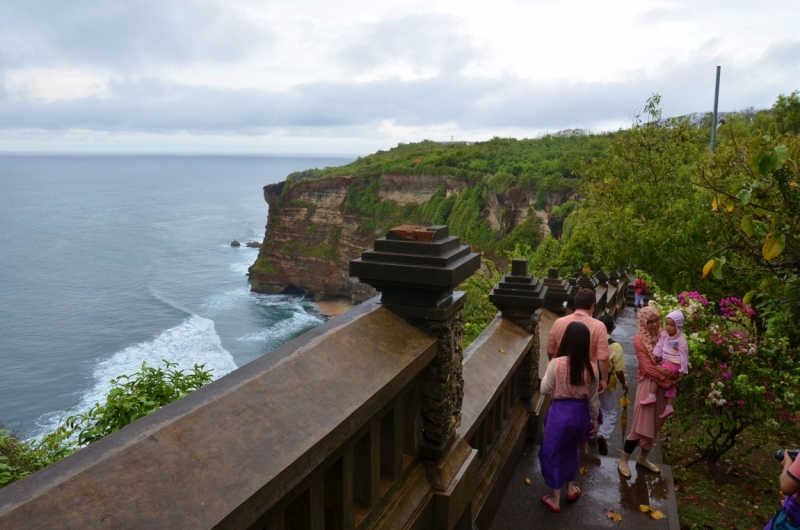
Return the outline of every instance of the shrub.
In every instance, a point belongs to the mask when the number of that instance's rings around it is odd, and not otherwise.
[[[718,477],[716,464],[725,453],[733,448],[742,432],[755,425],[775,426],[796,424],[800,418],[800,403],[796,394],[800,385],[800,350],[788,347],[787,340],[762,334],[756,325],[754,311],[737,298],[728,297],[715,304],[698,292],[682,292],[677,297],[657,292],[653,303],[663,316],[676,309],[682,310],[686,318],[684,333],[689,346],[689,375],[680,383],[673,423],[678,425],[682,438],[692,444],[699,456],[692,464],[706,461],[714,477]]]
[[[211,370],[204,370],[204,365],[195,365],[189,373],[176,369],[177,364],[163,360],[164,367],[152,368],[143,363],[141,371],[130,375],[121,375],[111,381],[112,387],[103,404],[97,403],[86,412],[66,417],[54,431],[39,438],[23,441],[0,425],[0,488],[5,486],[65,457],[83,447],[104,437],[209,383],[212,379]]]

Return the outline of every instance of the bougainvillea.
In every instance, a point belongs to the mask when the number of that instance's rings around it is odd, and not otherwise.
[[[795,393],[800,384],[800,352],[789,347],[787,340],[760,333],[754,318],[755,312],[738,298],[725,298],[717,304],[710,303],[707,298],[695,292],[685,292],[675,296],[658,293],[652,303],[663,316],[679,308],[685,315],[684,333],[689,347],[689,375],[680,383],[676,407],[677,411],[672,420],[682,431],[681,437],[694,445],[699,455],[698,461],[708,461],[713,473],[720,457],[735,446],[738,436],[746,429],[755,425],[777,426],[781,424],[796,424],[800,419],[800,404],[796,399]]]

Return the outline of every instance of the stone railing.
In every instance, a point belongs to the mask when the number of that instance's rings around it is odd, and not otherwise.
[[[565,311],[578,280],[561,281],[557,271],[541,281],[527,273],[525,260],[514,260],[511,273],[495,287],[489,299],[502,311],[466,352],[461,352],[463,294],[452,289],[477,270],[481,260],[442,226],[392,231],[351,264],[351,274],[377,289],[381,295],[332,320],[165,408],[0,491],[0,528],[340,529],[399,528],[487,529],[527,438],[537,436],[545,400],[539,394],[539,309],[548,306],[552,291],[558,306]],[[605,310],[616,308],[625,293],[609,278],[602,299]]]
[[[582,274],[568,280],[561,279],[558,269],[551,268],[547,277],[543,282],[549,288],[544,307],[554,313],[562,315],[574,311],[574,297],[581,288],[588,288],[594,290],[596,298],[594,316],[598,317],[605,314],[609,314],[615,318],[623,311],[627,304],[629,277],[622,271],[615,271],[608,275],[599,270],[592,277]]]

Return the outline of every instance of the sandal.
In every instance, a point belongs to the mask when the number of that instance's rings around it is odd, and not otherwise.
[[[646,460],[646,464],[641,462],[637,460],[636,465],[644,468],[653,473],[657,474],[661,473],[661,469],[656,465]]]
[[[618,463],[617,467],[619,474],[625,478],[631,478],[632,475],[630,471],[623,471],[619,466],[619,460]]]
[[[547,502],[547,498],[551,498],[554,496],[551,494],[546,494],[541,498],[542,502],[546,505],[548,509],[554,513],[560,513],[561,510],[560,507],[555,507],[551,504]]]
[[[577,500],[580,496],[581,494],[581,490],[578,486],[575,487],[576,491],[574,495],[566,495],[566,500],[571,501]]]

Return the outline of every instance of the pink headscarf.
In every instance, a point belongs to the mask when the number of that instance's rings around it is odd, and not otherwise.
[[[682,333],[683,328],[685,320],[683,313],[679,309],[668,314],[666,318],[670,318],[674,321],[677,328],[679,334]]]
[[[661,331],[660,321],[657,329],[655,332],[651,332],[648,327],[647,324],[648,319],[653,315],[660,316],[657,310],[651,306],[646,306],[638,312],[638,334],[644,345],[649,353],[652,353],[655,346],[659,339]]]

